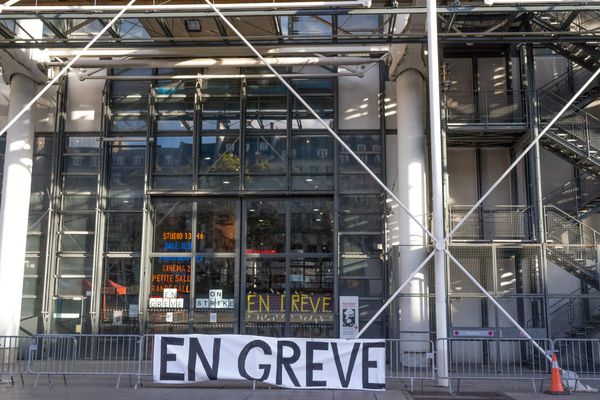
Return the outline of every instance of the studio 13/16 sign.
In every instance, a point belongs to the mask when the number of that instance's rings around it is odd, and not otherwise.
[[[298,338],[288,339],[242,335],[156,335],[154,342],[153,376],[156,383],[179,384],[211,380],[254,380],[288,388],[321,389],[385,390],[385,340],[302,339]]]

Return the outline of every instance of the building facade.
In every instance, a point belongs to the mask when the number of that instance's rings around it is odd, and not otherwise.
[[[315,117],[253,56],[218,17],[207,10],[156,12],[125,14],[39,101],[27,122],[33,131],[28,221],[19,221],[12,208],[3,211],[2,252],[14,252],[11,224],[27,226],[19,333],[240,333],[272,336],[339,337],[339,296],[358,296],[360,326],[364,325],[431,250],[431,240],[395,203]],[[368,8],[341,6],[230,11],[229,16],[318,114],[425,226],[431,225],[432,182],[428,112],[428,88],[423,3],[381,1]],[[600,334],[599,221],[600,121],[597,117],[598,82],[592,84],[454,234],[448,249],[529,333],[538,337],[593,336]],[[445,228],[448,233],[568,101],[600,63],[594,48],[584,42],[598,23],[599,7],[556,12],[478,9],[482,2],[439,2],[439,12]],[[16,114],[9,106],[17,101],[18,77],[27,75],[35,94],[45,83],[8,65],[16,50],[43,47],[46,51],[42,64],[52,76],[107,24],[114,12],[106,10],[106,18],[81,17],[88,11],[70,10],[51,18],[39,18],[25,10],[0,13],[3,69],[2,127]],[[366,331],[364,337],[436,338],[434,270],[432,261]],[[446,261],[447,321],[448,331],[492,332],[505,337],[519,336],[516,329],[451,261]],[[12,167],[29,156],[10,157],[10,137],[1,139],[4,167],[3,203],[10,197],[23,198],[6,183]],[[6,284],[20,266],[2,261],[2,278]],[[546,39],[557,32],[571,32],[570,42],[552,43]]]

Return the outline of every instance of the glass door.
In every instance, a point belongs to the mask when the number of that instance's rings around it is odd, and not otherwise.
[[[147,333],[170,332],[229,333],[237,332],[238,295],[236,296],[238,255],[238,231],[239,199],[191,199],[155,198],[152,202],[153,206],[152,215],[154,237],[151,255],[151,269],[149,290],[147,324]]]
[[[243,329],[244,333],[271,336],[322,337],[334,337],[334,311],[333,222],[332,201],[327,199],[257,199],[244,202],[245,221],[243,251],[245,283],[243,287]]]

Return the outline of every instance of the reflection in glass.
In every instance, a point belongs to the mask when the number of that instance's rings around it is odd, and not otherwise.
[[[154,250],[158,252],[191,252],[191,227],[192,201],[182,201],[166,200],[158,202],[155,206],[154,228],[155,238]]]
[[[196,240],[196,252],[235,252],[236,224],[236,209],[234,200],[200,200],[197,202],[198,218],[198,222]]]
[[[102,299],[100,328],[103,333],[132,333],[137,331],[139,292],[139,278],[140,264],[139,259],[123,258],[106,258],[103,273],[104,277],[101,290]]]
[[[226,189],[237,190],[239,186],[240,160],[239,136],[202,136],[200,143],[200,173],[202,174],[200,178],[200,189],[212,189],[214,188],[228,190]]]
[[[285,259],[259,259],[251,258],[246,261],[246,306],[244,311],[246,326],[246,333],[279,337],[283,336],[286,312],[285,299]]]
[[[145,159],[145,143],[141,142],[114,142],[109,144],[108,179],[108,197],[110,209],[141,209],[143,200],[143,196]]]
[[[282,201],[249,201],[247,209],[247,254],[274,254],[283,252],[285,247],[285,203]]]
[[[325,200],[304,200],[300,201],[293,201],[291,207],[291,251],[301,253],[328,253],[332,251],[333,223],[332,202]]]

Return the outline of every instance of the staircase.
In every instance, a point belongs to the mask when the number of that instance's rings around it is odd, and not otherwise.
[[[600,291],[600,282],[598,253],[600,242],[600,233],[588,227],[556,207],[546,207],[546,237],[547,243],[546,250],[548,259],[555,264],[579,279],[592,288]]]
[[[572,71],[568,71],[540,89],[551,92],[565,99],[571,98],[582,85],[600,65],[600,46],[587,43],[576,43],[565,41],[560,42],[543,44],[557,53],[574,62],[576,66]],[[586,33],[584,32],[595,33],[600,27],[600,12],[594,11],[568,11],[564,12],[541,12],[535,14],[531,21],[533,31],[546,31],[563,32],[568,31]],[[596,80],[580,97],[573,105],[582,109],[600,96],[600,80]]]
[[[552,304],[550,304],[548,309],[550,325],[552,328],[552,337],[558,337],[589,338],[600,333],[600,292],[592,288],[586,295],[581,295],[579,288],[568,296],[564,297]]]
[[[600,176],[600,119],[575,106],[571,106],[540,140],[541,144],[546,148],[573,163],[580,168],[590,173]],[[550,92],[541,90],[538,94],[539,123],[541,129],[545,128],[549,123],[565,105],[566,101]]]
[[[591,337],[600,333],[600,233],[587,226],[563,211],[553,206],[546,206],[545,210],[546,220],[546,254],[548,260],[580,280],[582,284],[580,288],[549,306],[548,314],[554,337]]]
[[[556,207],[581,221],[600,210],[600,177],[584,171],[579,177],[570,180],[564,183],[543,198],[544,205],[551,205]]]

